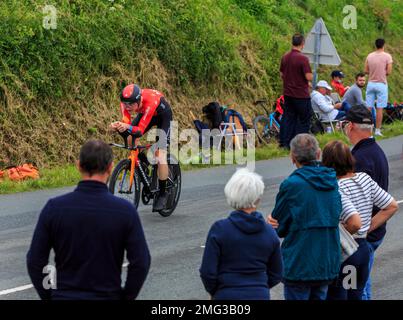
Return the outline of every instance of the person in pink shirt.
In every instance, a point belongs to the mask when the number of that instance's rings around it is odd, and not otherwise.
[[[380,129],[381,128],[383,113],[383,108],[387,107],[388,99],[388,91],[387,76],[391,74],[392,70],[392,62],[393,64],[392,56],[384,51],[385,39],[378,38],[375,42],[376,50],[368,55],[365,62],[365,73],[369,75],[368,83],[366,91],[366,102],[369,107],[374,108],[376,103],[376,124],[375,135],[383,136]]]

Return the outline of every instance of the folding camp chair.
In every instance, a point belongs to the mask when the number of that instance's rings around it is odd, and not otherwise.
[[[326,125],[326,124],[330,124],[331,130],[331,132],[335,133],[335,127],[334,123],[336,123],[336,124],[340,121],[336,120],[331,120],[329,114],[325,114],[326,117],[327,115],[328,120],[324,119],[322,119],[321,114],[321,112],[319,111],[317,106],[313,103],[312,102],[312,107],[315,117],[322,123]]]
[[[236,126],[235,122],[224,122],[220,124],[219,144],[218,142],[217,146],[217,150],[221,148],[222,140],[226,137],[233,137],[233,141],[235,145],[236,149],[241,149],[241,146],[239,140],[239,136],[246,136],[248,132],[244,132],[243,129],[237,129]]]

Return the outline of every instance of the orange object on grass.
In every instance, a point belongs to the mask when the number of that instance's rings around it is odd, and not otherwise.
[[[39,169],[34,166],[31,164],[27,163],[20,166],[12,167],[8,169],[6,169],[7,174],[10,180],[17,181],[23,180],[27,178],[38,179],[39,177]]]

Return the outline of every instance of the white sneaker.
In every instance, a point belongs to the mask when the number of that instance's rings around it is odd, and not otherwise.
[[[375,134],[376,136],[380,136],[383,137],[383,134],[382,134],[380,129],[375,129]]]

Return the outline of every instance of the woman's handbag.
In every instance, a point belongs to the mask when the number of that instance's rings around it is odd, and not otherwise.
[[[359,245],[355,240],[352,235],[348,232],[342,224],[343,223],[339,223],[340,243],[341,244],[342,262],[343,262],[352,255],[358,250]]]

